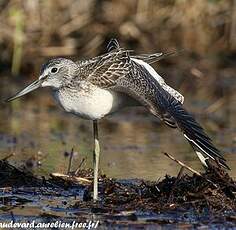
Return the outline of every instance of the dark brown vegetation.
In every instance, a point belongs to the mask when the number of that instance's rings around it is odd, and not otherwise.
[[[171,49],[184,49],[191,57],[208,56],[215,56],[214,62],[222,61],[234,53],[236,48],[235,36],[236,30],[235,1],[226,0],[200,0],[188,1],[170,0],[166,1],[160,0],[134,0],[130,1],[120,0],[107,1],[99,0],[78,1],[74,0],[65,1],[61,0],[49,1],[34,1],[2,0],[0,6],[0,38],[1,64],[9,65],[11,63],[12,71],[15,75],[21,71],[30,72],[30,68],[47,57],[54,56],[73,56],[77,58],[93,56],[103,52],[107,42],[111,37],[115,37],[119,39],[123,46],[129,49],[133,49],[138,52],[150,52],[162,50],[165,51]],[[199,75],[199,71],[193,70],[193,74]]]
[[[203,178],[196,175],[190,176],[186,174],[179,179],[167,175],[164,180],[157,182],[152,182],[142,181],[136,184],[131,185],[118,182],[113,179],[105,179],[102,184],[103,189],[102,191],[104,198],[104,205],[110,208],[121,210],[123,209],[128,210],[132,209],[139,210],[166,211],[171,210],[186,209],[184,210],[194,209],[198,212],[201,212],[207,208],[211,214],[222,213],[225,211],[236,211],[236,206],[234,193],[236,190],[235,184],[233,181],[227,174],[217,171],[213,168],[202,175],[216,184],[217,188]]]
[[[77,177],[71,175],[69,179],[53,175],[48,180],[35,177],[31,173],[24,170],[16,168],[8,163],[6,160],[0,160],[0,183],[1,191],[7,193],[13,187],[14,191],[11,195],[14,200],[14,192],[17,193],[17,188],[24,193],[24,187],[29,194],[27,187],[31,188],[33,194],[37,188],[43,195],[50,186],[52,195],[56,195],[53,190],[58,191],[58,186],[62,189],[66,190],[71,187],[79,186],[84,192],[83,200],[78,201],[73,208],[90,208],[92,212],[103,213],[116,213],[133,210],[138,211],[166,212],[171,211],[188,211],[192,210],[196,213],[202,213],[207,211],[207,215],[220,216],[227,215],[227,212],[233,214],[236,210],[236,204],[235,200],[236,184],[227,173],[212,166],[201,176],[194,174],[192,176],[185,174],[181,177],[177,178],[172,176],[167,176],[161,181],[154,182],[139,180],[119,180],[108,178],[104,175],[100,177],[99,187],[101,200],[97,203],[93,203],[91,196],[92,186],[91,180],[92,178],[92,170],[88,170],[82,169],[77,172]]]

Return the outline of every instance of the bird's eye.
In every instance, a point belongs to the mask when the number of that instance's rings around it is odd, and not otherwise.
[[[59,69],[55,67],[51,69],[51,73],[56,73],[58,70]]]

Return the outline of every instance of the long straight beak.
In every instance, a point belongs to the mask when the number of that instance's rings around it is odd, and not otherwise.
[[[7,99],[6,102],[9,102],[23,96],[24,95],[25,95],[34,90],[35,90],[41,86],[41,81],[39,80],[37,80],[33,82],[22,90],[15,95]]]

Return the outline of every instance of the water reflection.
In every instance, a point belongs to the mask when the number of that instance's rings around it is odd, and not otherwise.
[[[0,144],[1,158],[9,154],[14,152],[15,156],[10,159],[15,163],[22,163],[37,166],[34,162],[40,162],[42,167],[36,167],[36,173],[43,175],[47,175],[51,172],[66,172],[69,158],[65,156],[64,151],[70,151],[73,146],[75,151],[73,165],[75,170],[82,158],[87,157],[86,166],[90,168],[92,159],[92,122],[80,119],[74,116],[65,113],[55,105],[47,90],[43,89],[41,92],[37,92],[30,96],[14,102],[10,104],[2,104],[0,114]],[[171,129],[162,125],[154,118],[146,114],[144,110],[137,108],[135,109],[129,109],[106,118],[100,122],[100,138],[102,147],[101,162],[101,171],[111,177],[124,178],[142,178],[154,180],[167,174],[175,175],[180,168],[163,155],[164,151],[172,154],[177,158],[187,163],[197,170],[201,170],[202,168],[196,156],[179,131]],[[231,174],[236,178],[236,168],[233,167],[236,160],[234,153],[236,152],[235,121],[235,113],[234,100],[230,100],[224,106],[228,111],[223,120],[217,117],[199,116],[198,120],[208,129],[208,133],[213,137],[214,143],[226,153],[225,156],[229,163],[232,169]],[[10,93],[6,91],[6,86],[2,85],[1,99]],[[191,108],[189,99],[186,104],[191,110],[196,112],[199,107],[195,105]],[[221,114],[224,109],[222,107]]]

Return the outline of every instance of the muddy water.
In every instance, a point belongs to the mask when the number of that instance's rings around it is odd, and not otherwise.
[[[74,153],[72,169],[76,169],[82,159],[86,158],[84,167],[92,167],[92,121],[81,120],[74,116],[65,113],[54,103],[48,90],[41,89],[32,94],[9,104],[0,103],[0,158],[13,154],[9,159],[10,163],[27,167],[36,174],[46,176],[53,172],[67,172],[69,159],[68,155],[73,147]],[[174,175],[178,173],[179,167],[163,155],[163,151],[170,153],[180,160],[198,170],[203,170],[199,161],[189,145],[177,130],[173,130],[160,124],[156,119],[146,113],[142,108],[131,108],[101,120],[99,129],[102,151],[100,168],[107,176],[125,179],[136,178],[152,180],[156,180],[168,174]],[[4,187],[0,192],[0,196],[2,201],[0,209],[0,221],[4,222],[14,220],[18,222],[33,221],[39,222],[62,220],[67,223],[78,219],[83,220],[99,220],[109,226],[109,223],[116,223],[117,228],[129,226],[132,221],[131,228],[147,227],[155,229],[163,224],[172,228],[190,228],[197,225],[203,226],[201,222],[208,220],[208,216],[203,215],[202,219],[190,210],[186,212],[161,213],[157,214],[135,210],[135,222],[133,213],[116,214],[111,215],[99,213],[94,214],[92,210],[87,208],[72,208],[73,204],[82,197],[83,190],[76,188],[71,188],[65,192],[57,189],[61,196],[53,195],[55,191],[48,191],[48,195],[43,195],[34,189],[34,195],[30,192],[12,191],[6,192]],[[195,114],[197,118],[205,128],[216,144],[225,154],[231,169],[231,175],[236,179],[236,159],[235,155],[236,151],[236,96],[235,92],[226,99],[219,107],[217,104],[215,112],[207,114],[204,113],[215,100],[200,95],[198,97],[188,96],[186,100],[186,107]],[[0,87],[0,101],[9,96],[24,86],[26,81],[12,78],[2,76]],[[222,227],[222,223],[218,221],[216,225],[210,225],[213,230]],[[224,227],[228,224],[224,222]]]
[[[82,159],[86,158],[86,167],[90,167],[92,162],[92,125],[91,121],[87,121],[65,113],[56,105],[47,89],[41,89],[36,92],[19,100],[13,102],[9,104],[1,103],[0,118],[0,146],[1,158],[14,152],[14,156],[9,159],[12,163],[25,165],[41,175],[47,175],[52,172],[67,172],[68,164],[69,159],[68,154],[74,148],[74,159],[72,163],[72,169],[76,169]],[[202,169],[198,159],[187,142],[177,130],[173,130],[160,124],[155,118],[149,115],[142,108],[127,109],[104,119],[100,122],[100,140],[102,149],[101,158],[101,171],[110,177],[123,178],[142,178],[152,180],[156,180],[166,174],[174,175],[178,172],[179,168],[176,164],[164,156],[162,152],[167,152],[198,170]],[[225,157],[232,169],[231,175],[236,178],[236,169],[234,166],[236,162],[236,140],[235,95],[232,96],[217,110],[213,113],[204,116],[204,111],[214,102],[210,99],[201,104],[201,97],[198,99],[190,97],[186,99],[186,106],[191,111],[195,112],[198,120],[205,127],[217,146],[225,153]],[[9,82],[9,78],[3,77],[0,96],[2,100],[23,86],[25,82],[14,84],[15,81]]]

